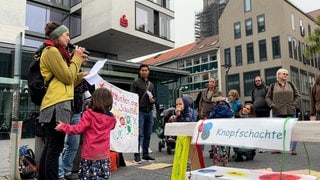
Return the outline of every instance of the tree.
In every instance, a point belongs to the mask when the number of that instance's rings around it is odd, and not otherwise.
[[[315,55],[320,55],[320,27],[316,28],[312,34],[308,37],[306,41],[307,45],[304,53],[307,58],[309,58]],[[320,26],[320,16],[318,16],[315,21],[315,23],[319,26]]]

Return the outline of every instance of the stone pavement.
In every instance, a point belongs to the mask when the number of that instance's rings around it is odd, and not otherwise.
[[[151,141],[151,148],[154,152],[150,155],[156,158],[155,163],[143,162],[142,164],[138,165],[132,163],[133,157],[133,153],[124,154],[124,157],[127,162],[127,167],[121,167],[116,171],[112,172],[111,177],[112,180],[148,180],[153,179],[162,180],[166,180],[170,179],[172,169],[173,155],[167,154],[166,149],[162,149],[162,153],[158,151],[158,142],[161,140],[153,133]],[[232,158],[230,161],[228,166],[233,167],[251,169],[261,169],[272,168],[273,171],[280,171],[282,155],[280,154],[271,154],[269,151],[264,153],[257,153],[253,161],[234,162]],[[302,143],[298,143],[298,155],[294,156],[286,153],[286,159],[283,170],[287,171],[304,169],[308,168],[308,159]],[[9,140],[0,140],[0,180],[8,179],[7,175],[9,174]],[[310,160],[310,166],[312,170],[320,171],[320,143],[306,143],[307,148]],[[206,167],[213,166],[213,161],[209,157],[208,151],[211,146],[205,146],[204,157]],[[21,144],[24,145],[28,145],[34,150],[34,138],[29,139],[22,139]],[[170,167],[161,167],[166,165]]]

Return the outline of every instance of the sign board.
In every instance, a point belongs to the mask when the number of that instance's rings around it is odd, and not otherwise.
[[[234,146],[239,147],[240,144],[242,148],[243,147],[248,147],[281,150],[289,151],[290,149],[291,136],[292,128],[298,118],[239,118],[234,118],[230,119],[216,119],[202,120],[198,122],[194,131],[192,141],[193,144],[204,144],[213,145],[211,144]]]

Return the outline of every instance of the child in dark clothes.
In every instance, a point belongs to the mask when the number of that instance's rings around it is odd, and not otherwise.
[[[213,100],[215,103],[215,105],[212,110],[212,111],[209,116],[209,119],[224,118],[231,118],[233,117],[233,113],[230,108],[229,104],[226,102],[225,98],[221,97],[217,97],[213,98]],[[212,149],[209,151],[210,155],[210,157],[214,157],[213,158],[214,165],[218,166],[221,161],[223,164],[223,166],[227,166],[229,158],[230,151],[230,147],[224,146],[212,145]]]

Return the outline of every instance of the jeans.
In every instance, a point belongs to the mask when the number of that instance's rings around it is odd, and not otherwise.
[[[80,135],[66,135],[65,139],[64,148],[59,158],[59,177],[61,177],[66,174],[70,174],[72,172],[73,166],[73,162],[76,155],[78,151],[80,140]],[[79,114],[74,114],[70,123],[72,125],[77,124],[79,121],[81,117],[81,116],[80,112]]]
[[[297,144],[297,142],[295,141],[291,141],[290,148],[292,150],[296,150]],[[296,115],[294,114],[290,115],[288,115],[285,117],[295,118],[296,118]],[[279,116],[273,115],[273,117],[284,117],[284,116]]]
[[[46,123],[44,126],[45,136],[46,134],[45,141],[45,145],[44,145],[40,161],[39,168],[39,174],[38,179],[41,180],[56,180],[59,178],[58,177],[59,156],[62,151],[64,146],[64,142],[65,134],[54,129],[56,126],[56,118],[54,114],[50,122],[51,123]]]
[[[139,111],[139,131],[138,148],[139,146],[138,152],[140,151],[140,145],[142,148],[142,155],[144,156],[148,156],[149,154],[148,150],[149,148],[151,135],[152,131],[153,123],[154,123],[153,119],[153,115],[152,111],[148,112],[145,112]],[[140,153],[135,153],[134,154],[135,157],[140,156]]]

